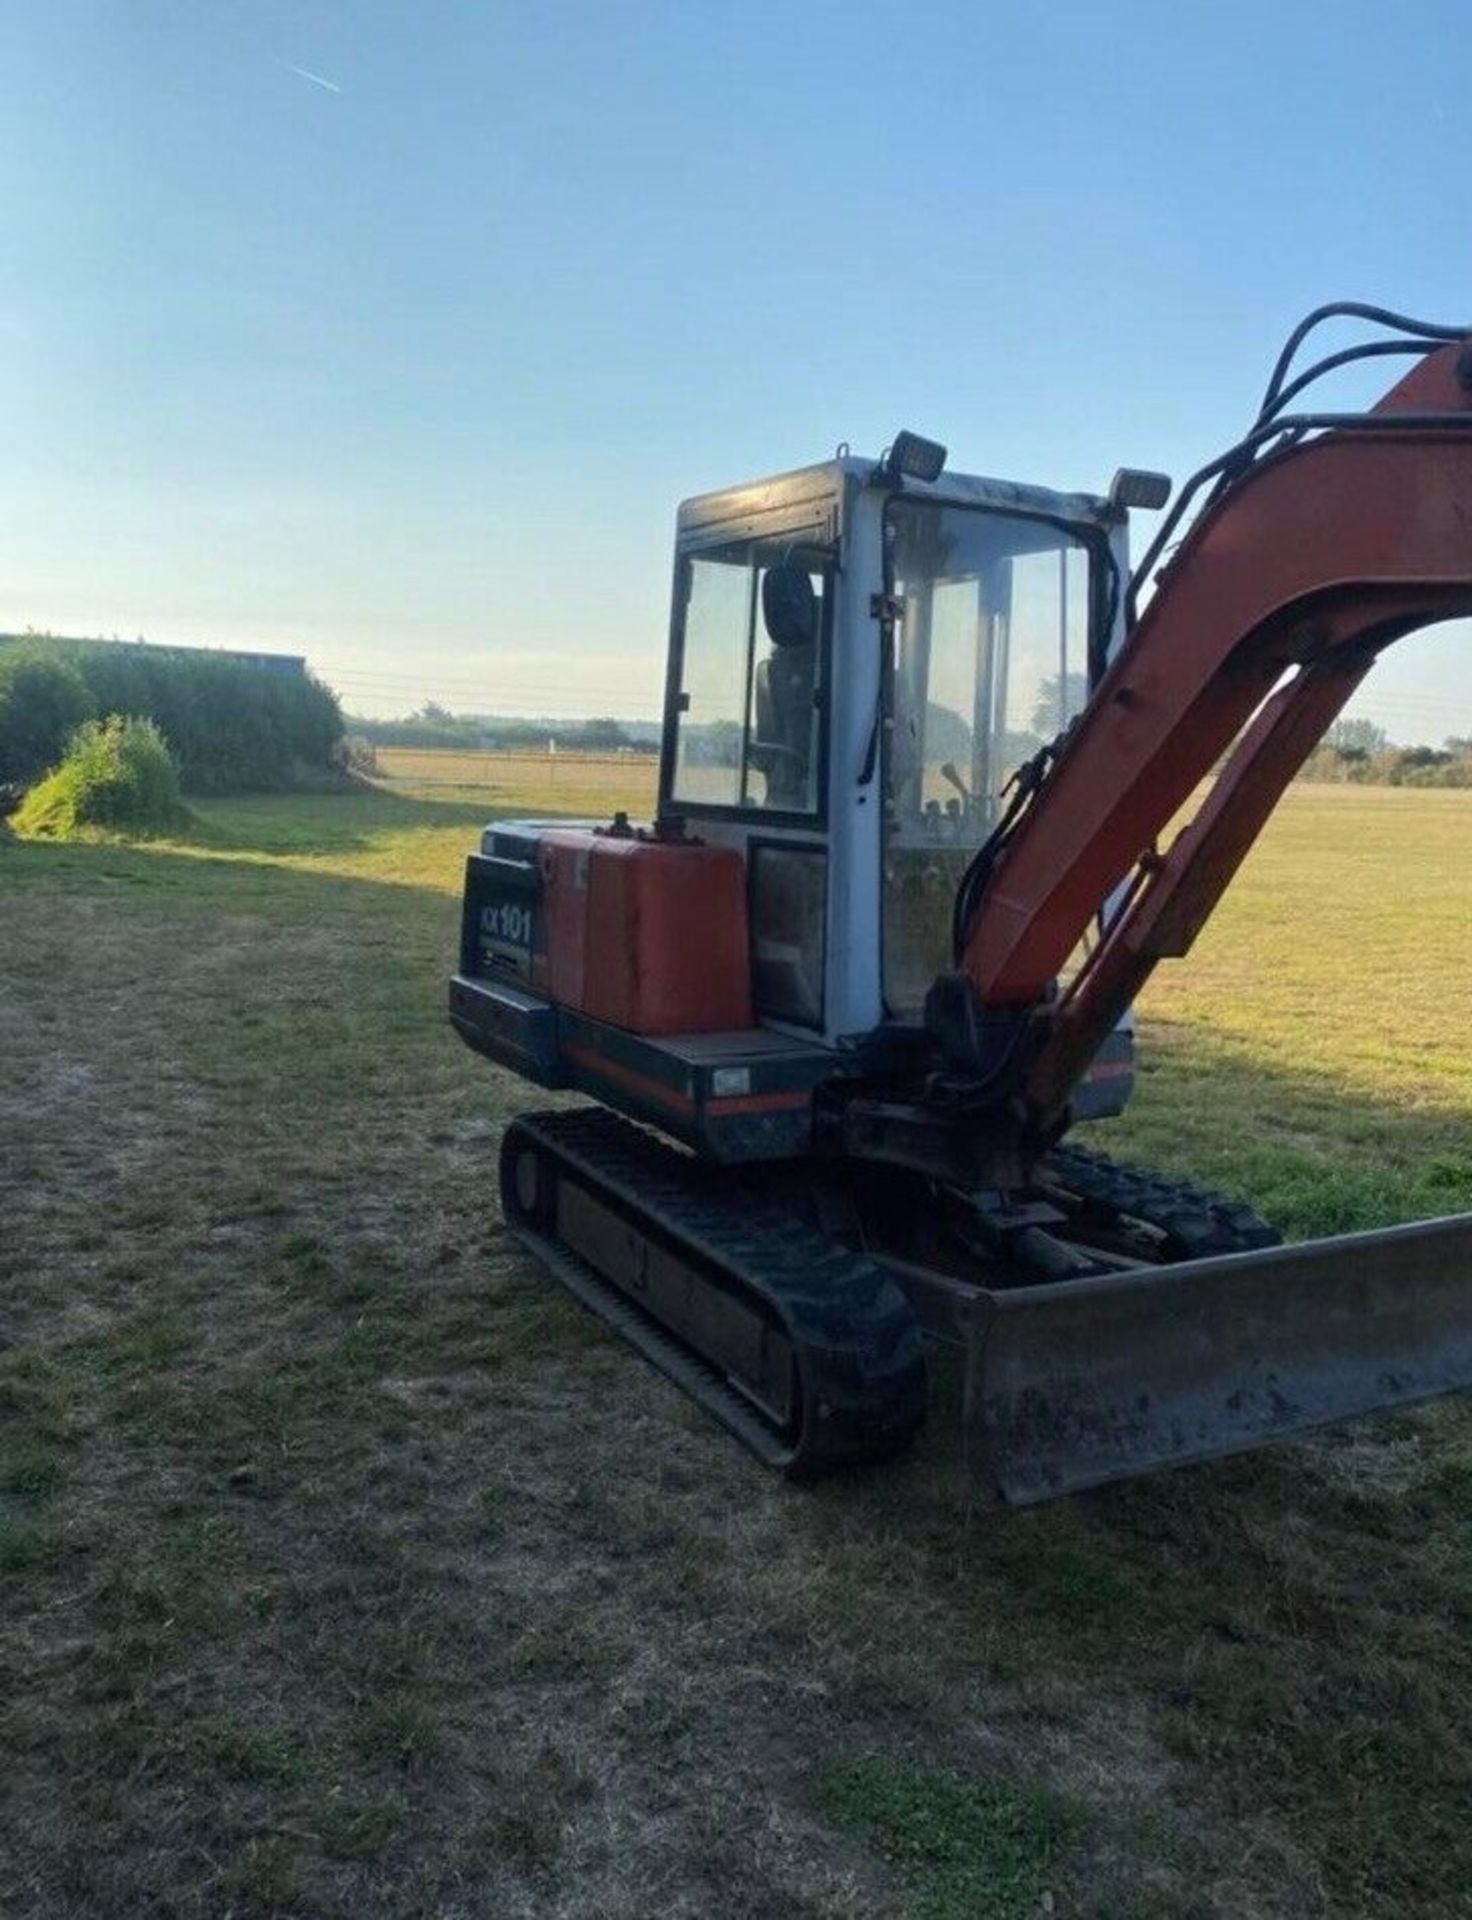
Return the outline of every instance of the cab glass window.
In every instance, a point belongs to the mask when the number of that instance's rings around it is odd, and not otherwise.
[[[893,1016],[918,1018],[931,982],[950,964],[951,914],[959,879],[998,818],[1008,781],[1020,766],[1067,726],[1087,698],[1087,671],[1095,599],[1090,550],[1083,533],[1046,520],[900,495],[885,508],[886,583],[900,611],[887,689],[883,892],[885,997]]]
[[[819,809],[821,663],[832,567],[825,550],[804,547],[789,540],[738,541],[690,555],[682,564],[677,585],[677,728],[670,798],[678,803],[811,816]]]

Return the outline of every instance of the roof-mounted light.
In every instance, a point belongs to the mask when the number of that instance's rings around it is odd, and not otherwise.
[[[1109,490],[1110,504],[1118,508],[1129,509],[1158,510],[1164,507],[1172,492],[1172,481],[1167,474],[1149,470],[1122,468],[1116,471]]]
[[[945,465],[948,452],[944,445],[903,429],[895,438],[883,462],[883,472],[894,482],[906,477],[930,484],[938,479]]]

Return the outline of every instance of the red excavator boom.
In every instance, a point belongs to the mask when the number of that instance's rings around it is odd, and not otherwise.
[[[1133,872],[1128,898],[1050,1016],[1048,1039],[1031,1066],[1025,1100],[1037,1124],[1049,1122],[1160,958],[1185,954],[1292,778],[1385,646],[1425,624],[1472,614],[1472,343],[1460,341],[1428,355],[1367,414],[1289,445],[1229,476],[1159,576],[1157,588],[993,867],[967,932],[962,968],[990,1007],[1040,1003],[1113,889]],[[1225,754],[1206,799],[1163,855],[1156,842]]]

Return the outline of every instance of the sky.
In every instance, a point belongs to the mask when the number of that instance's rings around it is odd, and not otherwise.
[[[357,712],[404,712],[430,697],[469,711],[651,715],[659,709],[673,517],[680,497],[825,458],[839,441],[875,453],[905,424],[944,440],[959,470],[1099,491],[1122,463],[1186,474],[1246,428],[1283,335],[1324,299],[1368,298],[1432,320],[1472,320],[1472,228],[1457,196],[1472,170],[1464,8],[1453,4],[1016,5],[987,0],[503,4],[503,0],[53,0],[0,13],[0,167],[6,186],[0,250],[0,627],[301,651]],[[1410,638],[1380,664],[1352,706],[1408,741],[1472,731],[1472,630],[1459,625]],[[1337,398],[1358,405],[1383,381],[1342,379]]]

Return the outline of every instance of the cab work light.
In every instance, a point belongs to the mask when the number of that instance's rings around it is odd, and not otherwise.
[[[895,438],[884,461],[884,470],[891,479],[910,478],[929,483],[938,479],[945,465],[948,451],[943,445],[907,430],[902,430]]]
[[[1148,470],[1122,468],[1116,471],[1109,490],[1109,500],[1115,507],[1158,510],[1166,504],[1172,489],[1171,478],[1164,473]]]

